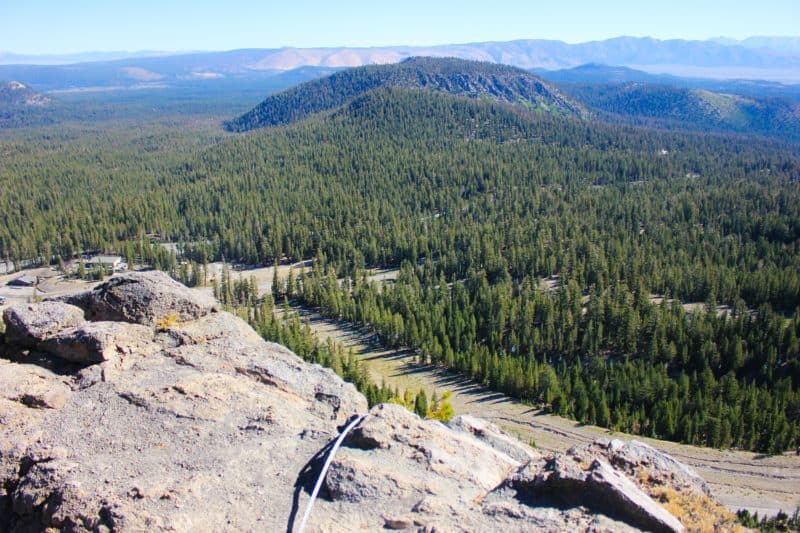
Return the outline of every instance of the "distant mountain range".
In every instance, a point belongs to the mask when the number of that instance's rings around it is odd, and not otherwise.
[[[41,91],[101,86],[153,86],[214,79],[262,76],[304,67],[340,68],[378,64],[396,63],[413,56],[449,57],[505,64],[527,69],[566,69],[590,63],[628,67],[652,73],[722,79],[741,78],[800,83],[800,38],[755,38],[746,41],[714,40],[707,41],[661,40],[649,38],[619,37],[612,39],[576,44],[547,40],[525,40],[445,45],[428,47],[320,48],[247,49],[222,52],[202,52],[165,55],[159,52],[142,52],[141,56],[107,59],[120,55],[96,56],[104,60],[64,65],[41,65],[41,58],[0,55],[0,63],[23,61],[28,64],[0,65],[0,79],[21,79]],[[79,61],[95,56],[89,55],[72,57]],[[62,59],[50,57],[50,61],[59,63]]]
[[[166,56],[181,55],[177,52],[151,51],[136,51],[132,52],[126,51],[88,52],[61,54],[22,54],[0,51],[0,65],[22,64],[33,65],[63,65],[87,62],[112,61],[121,59],[146,57],[155,56]]]
[[[800,37],[753,36],[742,40],[738,40],[722,37],[711,40],[726,45],[735,45],[758,49],[767,49],[776,52],[782,52],[796,55],[800,53]]]
[[[251,111],[228,123],[228,128],[233,131],[244,131],[262,127],[288,124],[318,112],[334,109],[368,92],[383,88],[416,89],[505,103],[523,105],[527,108],[571,116],[582,116],[587,114],[580,105],[566,97],[557,89],[530,72],[514,67],[492,63],[448,58],[409,58],[397,64],[359,67],[342,71],[323,78],[307,82],[298,86],[268,97]]]

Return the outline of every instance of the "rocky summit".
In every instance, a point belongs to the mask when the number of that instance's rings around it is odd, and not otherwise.
[[[306,529],[311,531],[396,530],[432,531],[629,530],[676,531],[734,527],[730,516],[714,499],[703,480],[684,465],[642,443],[604,440],[553,457],[525,445],[482,419],[461,415],[447,425],[421,418],[399,406],[386,404],[368,408],[364,397],[328,369],[309,364],[281,346],[262,340],[245,322],[158,272],[117,275],[92,291],[55,301],[12,306],[4,312],[6,331],[0,366],[0,531],[132,531],[296,531],[333,442],[354,415],[369,413],[346,437],[333,459]]]

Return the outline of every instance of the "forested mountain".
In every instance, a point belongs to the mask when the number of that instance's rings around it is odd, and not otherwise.
[[[30,87],[25,84],[18,81],[11,81],[6,83],[0,82],[0,109],[6,109],[14,107],[21,107],[44,106],[50,102],[49,98],[35,91]]]
[[[654,74],[622,66],[615,66],[596,63],[588,63],[573,68],[556,70],[532,69],[535,73],[552,82],[585,85],[591,85],[598,84],[602,85],[624,83],[653,83],[670,84],[675,80],[684,80],[675,76]]]
[[[573,116],[583,115],[584,111],[580,105],[563,96],[559,91],[531,73],[510,66],[448,58],[411,58],[397,64],[363,67],[342,71],[318,80],[314,80],[269,97],[251,111],[228,123],[227,127],[233,131],[245,131],[262,127],[288,124],[318,112],[334,109],[369,91],[384,87],[417,89],[523,105],[529,108]]]
[[[222,139],[219,132],[166,127],[75,135],[70,129],[37,144],[13,138],[0,143],[0,255],[11,258],[69,257],[80,249],[118,250],[134,262],[145,259],[180,274],[174,257],[152,256],[151,239],[184,242],[187,259],[201,263],[218,258],[250,264],[271,264],[277,259],[314,259],[314,274],[275,291],[321,307],[326,314],[370,325],[386,344],[410,346],[421,360],[450,367],[505,392],[582,421],[629,432],[699,444],[775,452],[799,445],[800,435],[800,156],[796,146],[762,139],[656,131],[624,125],[606,125],[548,113],[532,113],[523,106],[411,88],[384,87],[354,94],[333,111],[283,127]],[[397,283],[380,288],[364,281],[365,266],[400,266]]]
[[[27,85],[18,81],[11,81],[6,83],[0,82],[0,128],[20,125],[37,121],[41,124],[50,112],[52,100],[46,96],[34,90]]]
[[[590,63],[569,69],[554,70],[534,69],[532,71],[545,79],[560,85],[565,84],[582,86],[589,85],[607,85],[631,83],[641,83],[655,85],[666,85],[688,89],[701,89],[717,93],[732,94],[754,98],[778,97],[791,99],[800,103],[800,85],[761,80],[745,79],[716,79],[692,77],[681,77],[665,74],[655,74],[620,66]]]
[[[616,84],[565,86],[565,91],[591,109],[607,113],[601,117],[607,120],[619,120],[662,127],[708,131],[725,131],[749,133],[772,136],[783,139],[800,140],[800,102],[785,98],[756,98],[660,84],[631,82]]]
[[[670,129],[735,132],[771,136],[786,140],[800,140],[800,102],[787,98],[759,98],[713,92],[709,90],[648,82],[631,82],[612,84],[568,84],[563,86],[563,93],[535,76],[511,67],[453,59],[429,58],[413,58],[394,65],[372,66],[341,71],[270,96],[252,110],[227,123],[228,130],[240,132],[267,126],[284,125],[322,111],[334,109],[367,92],[382,87],[428,90],[523,105],[529,108],[586,118],[592,117],[611,122],[621,122]],[[634,77],[636,72],[629,69],[588,66],[581,74],[592,80],[604,74],[622,79]],[[641,73],[646,80],[670,79]]]

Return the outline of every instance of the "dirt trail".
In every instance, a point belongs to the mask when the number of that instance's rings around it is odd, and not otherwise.
[[[332,338],[353,350],[365,364],[376,382],[384,381],[393,388],[418,390],[424,388],[429,396],[435,390],[440,394],[446,390],[453,391],[452,403],[457,414],[473,414],[492,421],[526,442],[534,442],[537,447],[552,451],[562,451],[574,445],[588,442],[599,437],[631,438],[646,442],[691,466],[709,483],[716,497],[731,510],[746,508],[761,515],[773,515],[782,510],[792,513],[800,503],[800,456],[789,454],[778,456],[767,456],[741,451],[723,451],[615,433],[603,428],[583,425],[560,417],[548,415],[499,393],[490,391],[472,381],[437,368],[415,365],[411,354],[406,351],[387,351],[373,345],[367,333],[346,323],[326,319],[317,313],[306,309],[296,309],[320,339]]]

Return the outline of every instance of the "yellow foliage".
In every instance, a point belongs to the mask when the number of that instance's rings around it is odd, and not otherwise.
[[[407,404],[404,400],[404,398],[397,396],[391,396],[393,397],[389,398],[388,403],[399,405],[403,406],[404,407],[409,410],[413,410],[413,403],[409,404]]]
[[[704,494],[692,493],[680,493],[669,487],[655,487],[650,492],[651,496],[672,514],[680,520],[689,531],[711,532],[720,531],[738,531],[742,530],[736,520],[735,516],[723,506],[718,504]]]
[[[388,403],[404,406],[407,410],[414,412],[415,402],[415,395],[410,389],[406,389],[402,396],[393,396],[389,398]]]
[[[437,400],[431,407],[428,412],[428,418],[435,419],[445,423],[449,422],[455,414],[454,409],[449,400],[452,396],[452,392],[448,391],[443,394],[442,398]]]
[[[639,467],[638,472],[639,477],[642,483],[646,486],[650,485],[649,484],[650,473],[649,472],[645,467]]]
[[[403,405],[408,409],[413,411],[415,397],[413,393],[410,389],[406,389],[404,392]]]
[[[171,312],[157,322],[157,328],[161,330],[165,330],[170,328],[179,324],[179,314],[175,312]]]
[[[455,414],[454,409],[449,400],[452,396],[452,392],[445,392],[440,399],[436,399],[429,407],[426,418],[438,420],[445,423],[449,422]],[[387,401],[390,403],[400,405],[413,412],[415,407],[415,396],[410,390],[406,390],[402,396],[393,396]]]

